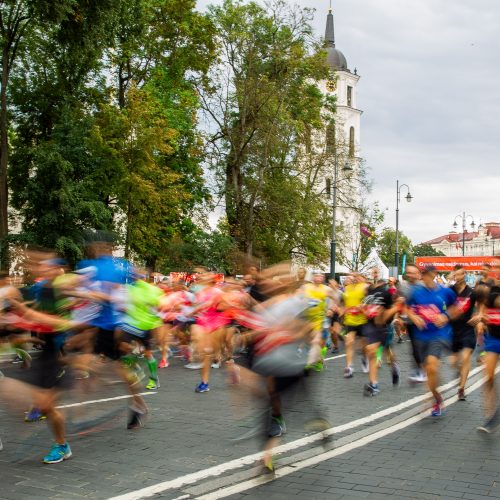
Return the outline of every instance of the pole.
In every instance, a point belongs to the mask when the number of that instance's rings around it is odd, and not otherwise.
[[[396,238],[395,259],[395,264],[396,272],[399,273],[399,180],[397,180],[397,189],[396,210]]]
[[[335,154],[334,173],[333,191],[332,206],[333,211],[332,222],[332,234],[331,249],[330,274],[330,278],[335,280],[336,262],[336,220],[337,198],[338,167],[337,157]]]
[[[463,223],[462,240],[462,255],[465,256],[465,239],[466,221],[466,214],[467,213],[463,212],[462,223]]]

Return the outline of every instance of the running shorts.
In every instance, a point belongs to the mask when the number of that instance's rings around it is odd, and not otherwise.
[[[365,338],[367,346],[368,345],[379,343],[384,345],[387,335],[387,327],[378,327],[372,323],[369,322],[362,326],[362,336]]]
[[[362,337],[363,335],[363,329],[365,325],[345,325],[344,323],[344,327],[347,333],[354,332],[356,333],[356,336]]]
[[[94,353],[99,355],[103,355],[112,360],[117,360],[120,356],[117,346],[115,338],[115,334],[114,330],[99,328],[96,333],[94,345]]]
[[[475,333],[472,328],[459,331],[453,332],[452,347],[452,352],[455,353],[460,352],[462,349],[467,348],[474,350],[477,342]]]
[[[145,349],[149,350],[151,346],[151,339],[152,337],[151,330],[142,330],[131,325],[127,324],[121,324],[120,327],[122,334],[120,337],[120,341],[123,342],[130,343],[134,341],[138,342],[143,345]]]
[[[429,356],[433,356],[439,359],[447,352],[451,351],[451,342],[444,338],[437,337],[439,338],[430,339],[425,341],[415,339],[416,347],[418,350],[420,355],[420,359],[424,361]]]
[[[500,338],[497,338],[492,336],[488,334],[487,333],[484,337],[484,350],[487,352],[492,352],[498,354],[500,354]]]

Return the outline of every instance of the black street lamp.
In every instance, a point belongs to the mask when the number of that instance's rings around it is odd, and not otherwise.
[[[401,190],[404,186],[407,190],[407,193],[405,197],[406,200],[409,204],[413,198],[410,192],[410,187],[406,184],[399,184],[399,180],[397,180],[397,190],[396,213],[396,241],[395,258],[396,278],[399,273],[399,204],[401,200]]]
[[[475,224],[473,216],[469,215],[467,215],[464,211],[462,215],[458,215],[456,216],[453,224],[453,228],[456,230],[458,226],[457,219],[461,219],[462,221],[462,256],[465,256],[465,233],[467,229],[466,227],[467,221],[470,218],[472,222],[470,224],[471,229],[474,231],[476,225]]]
[[[330,178],[326,178],[326,190],[328,197],[330,194],[332,186],[333,188],[332,207],[333,211],[332,220],[332,233],[330,257],[330,278],[335,280],[336,262],[336,246],[337,248],[336,230],[337,200],[337,192],[339,180],[338,177],[338,162],[336,156],[334,166],[334,173],[333,186]],[[342,172],[349,172],[353,170],[349,163],[346,163],[342,169]]]

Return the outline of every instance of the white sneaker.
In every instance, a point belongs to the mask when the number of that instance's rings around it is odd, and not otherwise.
[[[220,367],[220,362],[215,362],[211,364],[211,368],[215,369],[219,369]]]
[[[198,363],[192,362],[184,366],[184,368],[185,368],[193,370],[197,370],[202,368],[202,363]]]
[[[367,373],[369,372],[369,368],[368,361],[364,356],[361,360],[362,368],[363,373]]]

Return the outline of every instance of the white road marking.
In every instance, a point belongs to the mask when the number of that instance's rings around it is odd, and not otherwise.
[[[310,467],[348,452],[366,445],[370,443],[416,423],[425,418],[429,418],[428,412],[418,414],[397,424],[391,426],[364,437],[333,450],[328,451],[315,456],[286,466],[282,468],[277,469],[273,476],[260,476],[214,492],[197,497],[197,500],[213,500],[222,498],[245,491],[288,475],[305,468]],[[473,392],[484,384],[488,380],[484,377],[472,385],[468,389],[468,393]],[[459,400],[456,395],[444,401],[447,407]],[[500,371],[500,366],[494,371],[497,375]]]
[[[335,359],[341,358],[346,356],[346,354],[339,354],[341,355],[332,356],[334,357],[324,358],[324,361],[327,361]]]
[[[85,401],[81,402],[63,405],[58,406],[55,408],[61,409],[86,405],[99,403],[131,398],[134,397],[131,395],[124,395],[116,397]],[[157,392],[153,391],[145,392],[137,394],[143,396],[157,394]]]
[[[182,476],[128,493],[113,497],[108,500],[137,500],[143,498],[147,498],[171,489],[178,489],[186,485],[193,484],[205,479],[215,476],[218,476],[228,471],[249,465],[262,459],[262,452],[258,452],[253,454],[234,459],[225,463]],[[405,409],[425,400],[430,397],[431,393],[427,393],[359,419],[329,429],[324,432],[320,432],[290,442],[277,447],[272,451],[275,456],[315,442],[323,439],[325,433],[329,435],[353,429],[357,427],[371,422]],[[455,379],[450,382],[440,387],[439,391],[446,391],[458,384],[459,380]],[[469,377],[471,377],[483,369],[480,365],[471,371]]]

